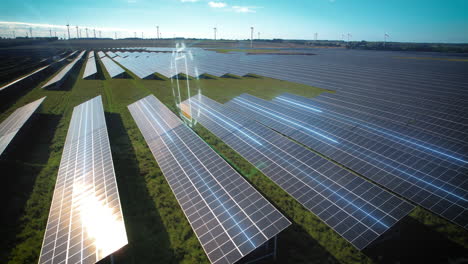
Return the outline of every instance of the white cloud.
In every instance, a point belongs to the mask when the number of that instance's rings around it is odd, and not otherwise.
[[[241,6],[234,6],[232,7],[235,12],[242,13],[256,13],[255,8],[257,8],[257,7]]]
[[[227,6],[227,4],[223,2],[215,2],[211,1],[207,4],[211,7],[214,8],[223,8]]]

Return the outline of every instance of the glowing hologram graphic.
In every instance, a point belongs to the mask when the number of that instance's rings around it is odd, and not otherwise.
[[[351,120],[355,118],[338,114],[333,114],[326,111],[318,110],[300,103],[299,103],[293,99],[289,98],[289,100],[283,99],[281,96],[276,98],[294,105],[298,106],[318,112],[322,112],[333,117],[349,122],[360,125],[367,128],[385,135],[402,141],[430,151],[457,161],[464,163],[468,163],[468,161],[463,159],[429,147],[423,145],[406,138],[392,134],[392,133],[398,133],[393,131],[387,132],[382,130],[388,130],[384,128],[376,128],[363,123],[358,121]]]
[[[293,121],[282,117],[260,108],[252,105],[249,103],[241,101],[246,99],[240,98],[235,98],[232,100],[237,101],[238,101],[243,104],[261,111],[287,122],[311,132],[330,141],[336,143],[340,143],[334,139],[327,136],[309,128],[301,125]]]

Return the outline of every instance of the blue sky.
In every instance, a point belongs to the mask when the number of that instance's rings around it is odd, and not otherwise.
[[[140,38],[143,31],[145,37],[156,37],[156,28],[158,24],[163,37],[178,36],[208,38],[213,38],[213,27],[217,26],[219,38],[245,39],[250,37],[250,27],[254,25],[256,38],[261,33],[261,38],[312,39],[317,31],[319,39],[341,39],[343,34],[351,33],[353,40],[382,40],[384,33],[388,33],[390,41],[427,42],[468,42],[468,0],[289,0],[222,0],[216,1],[202,0],[54,0],[2,0],[0,15],[0,35],[5,37],[14,34],[24,36],[30,27],[33,27],[33,35],[49,36],[49,28],[61,38],[66,31],[64,25],[68,23],[74,27],[77,25],[84,30],[80,33],[85,36],[84,28],[96,28],[102,32],[102,36],[113,37],[116,31],[119,37],[131,37],[136,32]],[[76,28],[71,29],[72,38],[76,36]]]

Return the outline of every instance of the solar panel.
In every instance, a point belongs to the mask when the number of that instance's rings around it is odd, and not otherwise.
[[[36,110],[45,99],[46,97],[42,98],[21,107],[17,109],[6,119],[0,124],[0,155],[1,155],[21,128]]]
[[[51,79],[44,85],[43,84],[42,88],[48,87],[54,85],[58,85],[65,80],[73,68],[83,56],[85,53],[85,51],[82,51],[72,62],[67,65],[56,75]]]
[[[389,140],[379,135],[363,137],[370,131],[356,128],[356,124],[351,125],[330,120],[317,118],[310,111],[300,110],[293,110],[274,102],[268,102],[250,95],[244,94],[227,103],[227,104],[262,123],[325,155],[398,194],[466,228],[468,227],[468,200],[466,174],[466,167],[456,170],[445,168],[449,163],[434,162],[426,155],[423,159],[423,154],[418,154],[414,151],[406,153],[394,148],[397,143],[384,145]]]
[[[309,210],[315,214],[358,249],[363,249],[411,211],[414,207],[410,204],[387,192],[381,188],[349,172],[330,161],[318,155],[251,119],[246,118],[232,110],[204,96],[195,96],[183,103],[185,109],[190,109],[195,119],[256,167]],[[193,116],[187,113],[185,115]]]
[[[97,71],[95,57],[89,55],[88,58],[83,75],[83,79],[94,77],[97,73]],[[91,55],[94,52],[90,52]]]
[[[95,263],[116,251],[128,243],[119,197],[102,103],[100,95],[75,107],[71,119],[59,169],[40,256],[39,263],[79,263],[88,264]]]
[[[101,61],[102,61],[105,67],[111,78],[118,78],[122,76],[125,72],[125,70],[123,69],[111,59],[108,57],[101,57]]]
[[[211,263],[233,263],[262,245],[290,225],[289,221],[224,160],[154,96],[150,95],[128,106],[131,113],[153,154],[209,259]]]
[[[26,79],[36,74],[49,67],[50,65],[50,64],[36,70],[31,73],[16,80],[5,85],[1,87],[0,86],[0,91],[1,91],[18,83],[25,79]]]

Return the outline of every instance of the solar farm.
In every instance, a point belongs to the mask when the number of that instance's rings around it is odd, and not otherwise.
[[[5,205],[2,221],[1,263],[318,263],[464,263],[468,255],[468,63],[453,54],[354,50],[339,48],[293,48],[274,50],[222,49],[168,45],[160,46],[85,47],[78,44],[70,47],[48,47],[32,66],[0,80],[0,164],[4,180],[0,192]]]

